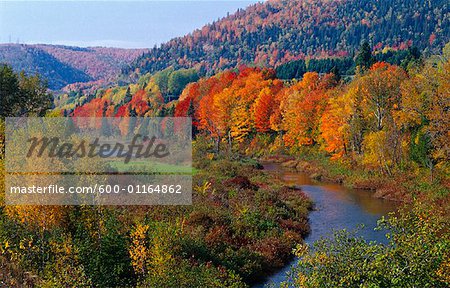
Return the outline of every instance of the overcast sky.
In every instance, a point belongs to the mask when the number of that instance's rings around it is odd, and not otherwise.
[[[0,0],[0,43],[31,43],[62,44],[86,47],[91,46],[100,46],[130,48],[147,48],[164,42],[174,37],[186,34],[193,30],[235,11],[258,1],[254,0],[238,1],[220,1],[216,0],[188,1],[83,1],[8,1]]]

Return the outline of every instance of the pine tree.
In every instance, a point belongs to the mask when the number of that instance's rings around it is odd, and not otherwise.
[[[366,70],[370,68],[375,61],[371,51],[372,51],[371,47],[367,41],[365,41],[360,47],[357,55],[355,61],[356,66],[358,67],[358,66],[362,69]]]
[[[334,76],[334,80],[336,83],[340,83],[341,79],[342,79],[341,74],[338,67],[335,65],[330,71]]]
[[[125,104],[131,101],[132,100],[132,96],[130,91],[130,87],[127,87],[126,93],[123,101],[124,103]]]

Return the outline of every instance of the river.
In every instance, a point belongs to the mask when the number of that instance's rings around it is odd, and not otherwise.
[[[303,192],[309,196],[314,203],[314,210],[309,213],[309,222],[311,229],[311,233],[306,237],[305,242],[311,246],[314,242],[322,237],[330,236],[333,230],[340,229],[354,230],[359,224],[363,224],[364,228],[357,234],[362,236],[369,241],[387,242],[384,231],[375,231],[377,220],[382,216],[396,210],[398,203],[381,199],[374,198],[372,192],[366,190],[350,189],[338,184],[323,183],[311,180],[305,173],[298,172],[286,169],[279,164],[273,163],[264,163],[264,169],[269,172],[278,174],[287,185],[293,185],[301,188]],[[277,286],[288,278],[287,274],[298,260],[295,260],[276,273],[268,277],[265,282],[254,286],[256,288],[260,288],[270,283]]]

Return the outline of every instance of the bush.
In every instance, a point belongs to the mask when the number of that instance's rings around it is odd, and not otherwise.
[[[315,244],[314,254],[307,254],[304,245],[297,248],[298,254],[301,258],[300,263],[293,269],[294,281],[283,283],[283,287],[415,287],[449,287],[450,283],[449,273],[450,269],[450,236],[448,232],[448,225],[439,211],[427,212],[421,208],[422,204],[415,202],[416,207],[411,211],[402,211],[399,217],[392,214],[389,218],[382,218],[379,222],[379,229],[386,229],[389,243],[385,245],[374,243],[368,243],[364,240],[347,231],[336,231],[332,239],[322,239]]]

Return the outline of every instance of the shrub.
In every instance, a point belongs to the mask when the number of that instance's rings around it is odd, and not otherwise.
[[[449,269],[450,237],[448,233],[448,225],[439,211],[427,212],[421,208],[422,204],[415,202],[416,207],[411,211],[402,211],[399,217],[392,214],[389,218],[382,218],[379,222],[379,229],[386,229],[389,243],[385,245],[374,243],[368,243],[363,239],[347,231],[336,231],[332,239],[322,239],[316,243],[314,253],[308,254],[304,246],[299,246],[297,255],[301,257],[299,264],[293,269],[294,279],[283,284],[283,287],[397,287],[449,287],[450,283],[448,275]]]

